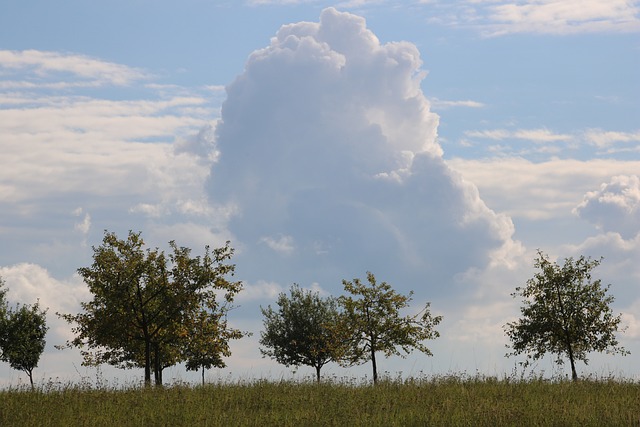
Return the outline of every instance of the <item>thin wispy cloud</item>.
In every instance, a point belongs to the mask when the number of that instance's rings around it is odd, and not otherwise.
[[[458,0],[412,0],[401,5],[416,7],[429,12],[428,22],[433,24],[473,28],[485,35],[492,37],[518,33],[565,35],[584,33],[605,33],[640,32],[640,3],[636,0]],[[320,0],[247,0],[252,5],[278,5],[283,6],[310,3],[328,6],[333,5],[338,7],[359,9],[384,4],[395,6],[401,4],[396,0],[351,0],[338,3]]]
[[[465,131],[464,133],[467,137],[474,138],[478,138],[496,140],[517,139],[543,143],[565,141],[569,141],[574,138],[572,135],[555,133],[547,129],[542,128],[540,129],[520,129],[514,130],[498,129],[475,131]]]
[[[619,143],[628,144],[636,144],[640,143],[640,131],[630,132],[607,131],[600,129],[591,129],[585,132],[585,137],[588,142],[600,148],[606,148]]]
[[[464,138],[459,142],[463,146],[476,148],[481,146],[491,153],[512,156],[516,155],[523,156],[546,154],[552,156],[557,154],[588,150],[599,154],[618,155],[640,151],[640,132],[624,132],[611,130],[591,129],[569,133],[558,133],[546,128],[532,129],[500,129],[468,130],[463,132]],[[486,145],[486,141],[500,141],[496,144]]]
[[[519,33],[563,35],[587,33],[620,33],[640,31],[640,9],[638,1],[614,0],[508,0],[472,0],[447,2],[440,0],[426,3],[425,8],[433,7],[436,12],[429,20],[430,23],[460,27],[473,28],[486,36],[493,37]]]
[[[477,17],[485,20],[486,31],[487,35],[501,35],[511,33],[530,33],[565,34],[607,32],[640,32],[640,11],[637,1],[617,0],[527,0],[525,1],[491,2],[485,6],[479,8]]]
[[[71,78],[70,82],[43,83],[43,88],[61,88],[75,86],[81,87],[86,86],[97,86],[108,85],[125,86],[137,81],[147,79],[150,75],[141,70],[123,65],[92,58],[83,55],[73,54],[65,54],[57,52],[33,50],[18,51],[0,50],[0,69],[7,73],[30,71],[40,78],[61,77]],[[10,81],[3,83],[6,88],[31,88],[39,85],[33,81]]]
[[[443,100],[436,98],[430,98],[429,100],[432,108],[435,110],[441,109],[445,109],[458,107],[473,108],[484,108],[485,104],[481,102],[470,100]]]

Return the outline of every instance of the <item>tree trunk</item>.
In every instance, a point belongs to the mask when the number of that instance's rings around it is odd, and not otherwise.
[[[558,304],[560,311],[562,319],[562,328],[567,349],[568,354],[570,361],[572,373],[572,381],[576,383],[578,379],[577,375],[572,347],[573,340],[569,332],[569,323],[561,295],[560,290],[559,284],[556,283],[555,287],[557,296]]]
[[[157,386],[159,382],[159,361],[158,356],[157,345],[153,345],[153,362],[152,360],[153,367],[153,372],[155,385]]]
[[[204,387],[205,383],[205,368],[203,364],[202,369],[202,384]]]
[[[148,339],[145,339],[145,363],[144,367],[145,371],[145,377],[144,382],[147,387],[151,385],[151,354],[150,343]]]
[[[372,346],[371,353],[371,357],[373,373],[373,379],[374,385],[377,384],[378,377],[377,372],[377,368],[375,356],[375,351]]]
[[[158,346],[157,342],[154,346],[154,377],[156,386],[163,386],[162,373],[163,367],[160,358],[159,344]]]
[[[572,373],[572,380],[573,382],[577,382],[578,380],[577,372],[576,371],[573,353],[570,345],[569,348],[569,356]]]
[[[319,366],[316,366],[316,375],[317,383],[320,383],[321,379],[321,366],[317,365]]]
[[[25,372],[27,372],[30,382],[32,392],[35,388],[34,386],[32,370],[28,370]]]

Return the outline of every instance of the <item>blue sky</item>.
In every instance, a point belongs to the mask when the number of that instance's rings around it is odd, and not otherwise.
[[[341,279],[365,278],[367,269],[403,292],[415,291],[414,310],[426,301],[445,318],[431,358],[418,354],[382,362],[381,370],[405,373],[463,371],[499,374],[511,371],[517,361],[505,359],[503,325],[518,314],[518,303],[508,295],[531,276],[536,248],[559,258],[582,255],[605,258],[595,274],[609,284],[627,329],[620,341],[634,353],[640,350],[640,89],[640,4],[636,1],[567,0],[369,1],[138,1],[84,2],[6,1],[0,7],[0,267],[12,302],[30,303],[38,299],[49,308],[50,334],[37,376],[78,380],[79,355],[52,348],[71,336],[68,326],[55,319],[55,311],[74,312],[89,295],[75,271],[91,262],[91,246],[99,243],[105,228],[123,235],[130,229],[141,231],[150,245],[165,247],[169,239],[197,250],[229,240],[236,249],[237,277],[246,283],[232,322],[255,335],[234,343],[228,369],[210,374],[240,378],[288,375],[290,371],[260,357],[257,341],[261,327],[260,309],[295,282],[326,294],[341,294]],[[584,372],[640,375],[632,358],[595,356]],[[367,366],[356,369],[327,368],[335,376],[367,374]],[[3,364],[0,373],[3,383],[25,380]],[[136,379],[141,372],[106,370],[107,375]],[[166,377],[191,379],[179,366]],[[550,359],[536,368],[551,371]],[[81,375],[94,376],[95,371],[82,368]]]

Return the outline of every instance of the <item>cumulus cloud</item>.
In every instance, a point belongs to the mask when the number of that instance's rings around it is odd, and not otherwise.
[[[621,175],[613,177],[608,183],[603,183],[598,190],[588,192],[581,203],[575,208],[574,213],[580,217],[593,223],[605,232],[611,231],[619,233],[623,237],[627,239],[635,237],[640,231],[640,178],[636,175]]]
[[[74,225],[74,229],[84,235],[88,233],[91,227],[91,217],[89,213],[85,212],[82,220]],[[74,216],[82,216],[83,212],[83,208],[79,208],[74,211]]]
[[[177,141],[174,145],[174,149],[176,154],[187,153],[203,159],[209,162],[216,161],[218,153],[215,146],[215,124],[207,124],[201,128],[197,134],[188,136]]]
[[[407,42],[381,43],[360,17],[331,8],[323,10],[318,23],[304,22],[282,26],[268,47],[251,53],[243,73],[226,89],[228,94],[216,132],[216,144],[220,156],[211,169],[210,196],[213,203],[234,205],[238,214],[229,222],[230,230],[243,244],[243,262],[251,267],[255,278],[283,281],[318,282],[335,290],[341,279],[363,275],[367,269],[380,273],[381,280],[398,281],[399,287],[428,287],[435,292],[446,292],[454,274],[505,258],[519,248],[512,240],[513,226],[509,218],[492,212],[481,199],[476,188],[445,164],[437,137],[438,116],[430,111],[430,104],[419,87],[424,74],[418,48]],[[289,238],[296,243],[288,257],[279,257],[273,248],[289,249]]]

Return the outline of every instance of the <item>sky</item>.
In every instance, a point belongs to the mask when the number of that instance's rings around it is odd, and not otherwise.
[[[0,276],[6,281],[10,303],[39,303],[49,308],[47,346],[35,374],[35,380],[136,382],[143,371],[83,368],[78,351],[54,349],[73,335],[55,313],[76,313],[92,297],[75,270],[91,265],[92,249],[109,229],[124,238],[128,230],[140,231],[148,246],[166,249],[171,240],[198,253],[229,240],[235,249],[236,278],[245,284],[229,323],[254,335],[232,343],[226,368],[209,371],[207,379],[305,378],[313,375],[312,368],[288,369],[260,356],[261,308],[274,303],[294,282],[325,296],[343,294],[342,280],[365,279],[368,270],[403,294],[415,291],[408,314],[416,313],[429,301],[433,314],[444,316],[438,339],[427,343],[434,357],[418,353],[378,361],[379,370],[393,376],[443,375],[451,372],[489,375],[530,374],[517,364],[524,358],[506,358],[504,324],[518,317],[520,302],[510,295],[536,273],[533,264],[538,248],[558,262],[583,255],[604,260],[594,272],[609,288],[627,331],[617,336],[632,356],[592,355],[589,366],[577,366],[582,374],[640,377],[636,355],[640,353],[640,26],[639,0],[409,0],[405,1],[223,0],[116,0],[109,2],[10,0],[0,4]],[[322,372],[337,378],[370,376],[368,365],[347,369],[330,364]],[[0,384],[22,384],[27,378],[0,363]],[[199,381],[179,365],[164,374],[169,381]],[[558,372],[549,356],[532,367],[547,376]]]

